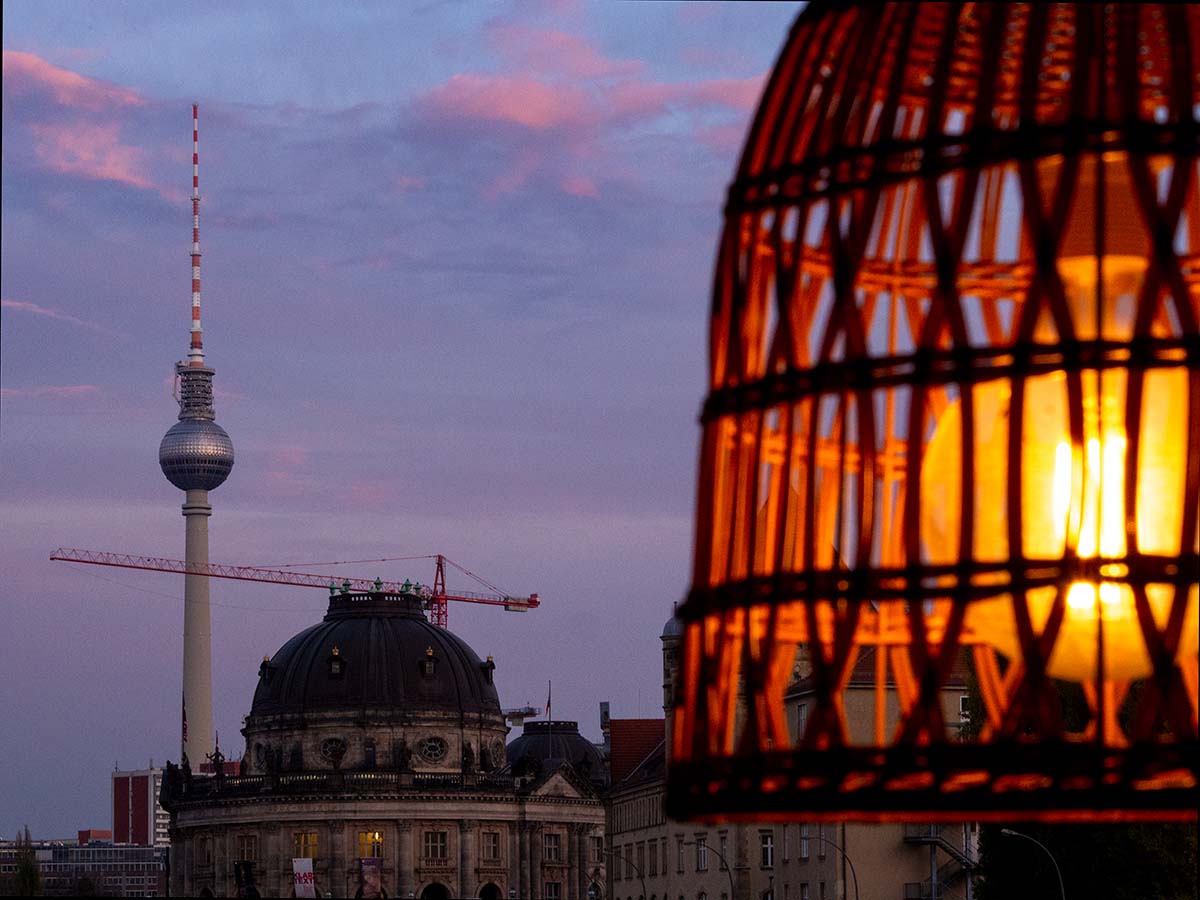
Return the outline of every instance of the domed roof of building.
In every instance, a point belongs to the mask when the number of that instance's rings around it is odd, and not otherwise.
[[[682,623],[674,613],[666,622],[662,630],[661,638],[675,638],[682,637],[683,631]]]
[[[507,758],[516,770],[527,757],[543,765],[551,761],[569,762],[593,781],[603,781],[605,777],[605,765],[602,753],[594,744],[579,733],[578,722],[557,720],[553,721],[528,721],[524,725],[522,734],[509,743],[507,749]]]
[[[393,711],[502,715],[492,676],[494,663],[481,661],[472,648],[454,634],[429,622],[423,614],[421,600],[415,595],[377,593],[335,594],[324,620],[289,639],[269,661],[264,661],[249,718],[285,714],[368,709],[381,714]]]

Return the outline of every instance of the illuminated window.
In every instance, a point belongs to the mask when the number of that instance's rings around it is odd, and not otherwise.
[[[358,854],[360,858],[379,857],[383,857],[383,843],[381,831],[360,831],[358,834]]]
[[[302,858],[315,859],[317,855],[317,833],[313,831],[294,833],[294,858]]]

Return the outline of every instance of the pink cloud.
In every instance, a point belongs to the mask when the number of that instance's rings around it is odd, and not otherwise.
[[[64,322],[114,336],[124,336],[97,323],[82,319],[54,309],[45,307],[29,302],[4,299],[0,299],[0,308],[23,312]]]
[[[145,176],[144,152],[140,149],[120,143],[117,123],[89,124],[78,122],[70,125],[35,123],[28,126],[36,139],[34,151],[39,161],[50,170],[97,180],[109,180],[141,188],[155,188]]]
[[[132,90],[90,78],[54,65],[32,53],[4,50],[3,55],[3,74],[6,92],[21,95],[37,89],[47,90],[59,105],[96,112],[116,106],[141,106],[146,102]]]
[[[706,107],[724,107],[741,112],[752,110],[759,97],[762,86],[762,76],[743,79],[724,79],[693,82],[625,82],[614,87],[609,98],[609,109],[612,114],[621,117],[651,118],[666,114],[674,107],[693,110]]]
[[[581,176],[568,176],[560,181],[560,186],[565,193],[578,197],[589,197],[594,198],[599,197],[598,188],[592,179]]]
[[[400,175],[394,179],[393,184],[396,189],[402,191],[424,188],[426,179],[414,176]]]
[[[523,75],[489,75],[462,73],[453,76],[446,82],[426,94],[424,103],[440,115],[477,120],[516,124],[538,131],[579,121],[587,104],[587,95],[576,88],[552,85]]]
[[[269,463],[273,468],[296,469],[306,464],[308,454],[305,448],[297,445],[277,445],[272,447],[268,454]]]
[[[97,385],[85,384],[78,385],[39,385],[20,388],[0,388],[0,398],[8,400],[22,398],[41,398],[45,397],[67,399],[83,397],[95,395],[100,389]]]
[[[582,37],[558,30],[534,28],[515,24],[493,25],[488,32],[493,44],[519,68],[543,74],[559,74],[574,78],[594,79],[637,75],[645,68],[645,64],[638,60],[606,57]]]

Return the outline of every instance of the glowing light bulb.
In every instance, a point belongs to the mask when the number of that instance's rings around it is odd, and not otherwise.
[[[1117,369],[1082,371],[1083,441],[1077,446],[1071,438],[1066,374],[1058,372],[1026,378],[1020,453],[1020,482],[1011,482],[1020,493],[1022,547],[1008,548],[1008,449],[1012,392],[1007,380],[974,385],[974,559],[983,562],[1003,562],[1020,555],[1033,560],[1060,561],[1071,556],[1098,561],[1099,580],[1076,580],[1066,587],[1065,616],[1047,666],[1051,676],[1078,682],[1095,679],[1102,631],[1104,677],[1119,680],[1147,677],[1151,668],[1131,588],[1120,580],[1128,573],[1124,560],[1131,548],[1148,555],[1177,556],[1181,551],[1188,426],[1188,384],[1186,368],[1153,368],[1144,374],[1141,405],[1126,423],[1127,370]],[[955,399],[941,415],[925,451],[922,466],[921,538],[928,563],[957,563],[961,520],[962,402]],[[1013,603],[1027,602],[1035,634],[1043,630],[1059,588],[1047,585],[1026,591],[1023,599],[1009,594],[971,604],[966,625],[983,641],[1011,658],[1020,654]],[[1097,259],[1089,256],[1059,261],[1068,297],[1080,319],[1095,321]],[[1105,310],[1119,308],[1118,299],[1136,288],[1146,265],[1141,257],[1104,257]],[[1168,584],[1149,584],[1146,595],[1159,629],[1166,624],[1176,589]],[[1198,639],[1197,588],[1189,590],[1180,654],[1196,655]],[[1129,431],[1139,434],[1133,510],[1126,510]],[[1125,522],[1131,514],[1136,527],[1129,533]],[[1042,335],[1038,341],[1052,344],[1055,337]]]

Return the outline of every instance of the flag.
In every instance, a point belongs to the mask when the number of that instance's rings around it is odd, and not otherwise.
[[[552,718],[551,711],[552,689],[552,682],[548,680],[548,692],[546,704],[546,716],[548,720]]]
[[[182,742],[185,746],[188,738],[187,731],[186,702],[186,697],[184,694],[181,698],[182,724]]]

